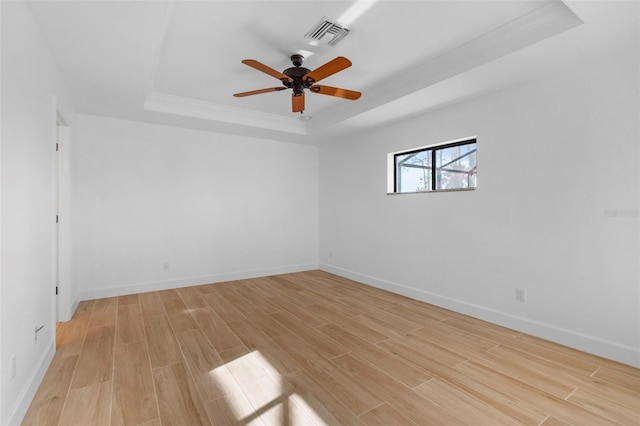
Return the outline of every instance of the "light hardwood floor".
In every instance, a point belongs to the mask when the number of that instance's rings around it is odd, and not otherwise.
[[[195,425],[199,424],[302,425],[320,424],[339,425],[583,425],[640,424],[640,370],[319,271],[298,273],[82,302],[72,320],[58,327],[58,350],[22,424],[26,425]]]

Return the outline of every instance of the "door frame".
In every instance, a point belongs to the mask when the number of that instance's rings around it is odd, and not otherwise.
[[[56,108],[55,146],[54,173],[54,208],[57,218],[56,229],[54,233],[54,294],[55,300],[53,308],[56,322],[62,322],[70,320],[73,313],[70,273],[70,157],[71,128],[58,108]]]

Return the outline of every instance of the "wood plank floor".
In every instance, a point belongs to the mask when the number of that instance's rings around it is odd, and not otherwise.
[[[640,370],[319,271],[305,272],[82,302],[71,321],[58,326],[58,351],[24,419],[23,425],[307,425],[316,424],[339,425],[640,425]]]

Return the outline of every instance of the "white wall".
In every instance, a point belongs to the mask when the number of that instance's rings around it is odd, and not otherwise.
[[[64,85],[60,79],[55,65],[24,3],[2,1],[1,88],[1,200],[0,349],[0,424],[18,424],[28,406],[55,351],[55,246],[54,241],[55,151],[56,108],[73,127],[74,109]],[[11,380],[11,360],[15,355],[17,362],[17,376]],[[35,326],[43,327],[35,342]]]
[[[80,299],[85,299],[316,268],[318,256],[318,184],[317,147],[221,134],[93,116],[80,115],[78,130],[81,142],[73,152],[71,204],[74,212],[72,278],[79,285]],[[163,262],[168,262],[169,270],[163,270]]]
[[[523,86],[488,95],[363,134],[343,138],[320,149],[320,267],[336,273],[634,365],[640,366],[639,219],[639,81],[638,51],[630,51],[570,69]],[[478,139],[478,187],[477,191],[402,195],[386,195],[386,153],[475,135]],[[515,301],[515,287],[527,290],[526,304]],[[606,216],[607,209],[620,211],[632,210],[623,217]]]

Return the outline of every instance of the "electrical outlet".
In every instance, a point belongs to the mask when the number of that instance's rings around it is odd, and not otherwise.
[[[17,374],[17,359],[16,355],[14,355],[11,360],[11,364],[10,379],[12,381],[16,378]]]
[[[524,289],[516,288],[516,300],[520,302],[525,302],[526,298],[526,292]]]
[[[164,261],[163,263],[162,261],[162,269],[165,270],[169,270],[169,263],[168,261]]]
[[[328,255],[331,260],[333,256],[333,254],[332,250],[329,250]]]

